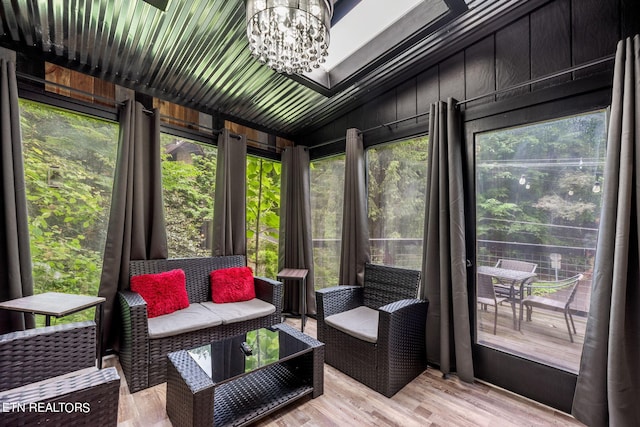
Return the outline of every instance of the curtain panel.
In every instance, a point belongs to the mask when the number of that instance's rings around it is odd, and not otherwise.
[[[577,419],[590,426],[640,426],[640,406],[637,401],[640,394],[640,306],[640,198],[638,192],[640,188],[640,35],[619,42],[616,55],[604,177],[603,199],[592,284],[591,302],[572,412]]]
[[[120,329],[120,320],[117,301],[117,291],[129,288],[129,260],[162,259],[168,256],[165,221],[163,208],[161,178],[161,154],[159,113],[155,110],[150,114],[144,111],[142,104],[129,100],[124,103],[120,111],[120,120],[119,141],[111,206],[100,286],[98,295],[107,298],[104,305],[103,334],[104,349],[117,345],[117,339]]]
[[[364,264],[370,261],[370,253],[367,208],[366,175],[365,159],[362,136],[357,129],[352,128],[347,130],[346,139],[346,148],[344,192],[343,219],[339,281],[339,285],[364,285]]]
[[[33,295],[33,284],[24,171],[16,73],[14,61],[0,57],[0,171],[1,178],[0,187],[0,195],[2,202],[0,210],[0,302]],[[35,327],[34,315],[0,310],[0,334]],[[6,50],[2,49],[0,55],[5,56]]]
[[[279,271],[283,268],[295,268],[308,270],[306,282],[307,314],[315,314],[316,310],[314,286],[314,271],[311,226],[310,185],[310,158],[307,146],[287,147],[282,154],[281,203],[279,249]],[[283,311],[300,313],[300,290],[299,283],[293,281],[285,280]]]
[[[223,129],[218,138],[218,148],[216,176],[216,195],[214,203],[213,234],[213,247],[212,252],[214,256],[235,255],[246,255],[246,157],[247,153],[246,136],[231,136],[229,129]]]
[[[440,101],[430,106],[428,170],[423,251],[421,297],[429,300],[426,327],[427,357],[429,362],[437,364],[445,375],[455,371],[463,381],[470,382],[474,381],[471,346],[471,340],[467,285],[464,198],[462,161],[463,143],[461,132],[461,120],[454,100],[449,98],[447,103]]]

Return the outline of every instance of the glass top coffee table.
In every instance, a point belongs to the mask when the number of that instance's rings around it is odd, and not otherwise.
[[[192,349],[169,353],[166,412],[174,426],[196,426],[247,425],[300,398],[309,395],[314,398],[323,394],[324,344],[285,324],[279,324],[267,329],[261,329],[238,336],[225,339]]]

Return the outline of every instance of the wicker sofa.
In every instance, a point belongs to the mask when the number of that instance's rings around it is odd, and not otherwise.
[[[427,368],[425,335],[428,301],[416,299],[420,280],[420,271],[365,263],[364,286],[339,286],[316,291],[318,340],[325,343],[325,361],[363,384],[388,397],[392,396]]]
[[[256,296],[255,300],[238,303],[222,304],[212,304],[211,299],[211,291],[209,277],[211,271],[224,268],[246,266],[246,257],[240,255],[196,258],[130,261],[130,276],[158,273],[180,268],[185,272],[187,292],[190,304],[189,308],[151,319],[147,318],[146,301],[138,294],[131,291],[119,291],[120,311],[122,322],[119,359],[131,393],[165,382],[167,373],[167,354],[174,351],[200,346],[222,338],[234,336],[256,329],[273,325],[281,322],[282,306],[282,282],[256,277],[254,281]],[[189,311],[203,304],[207,304],[208,309],[218,305],[222,309],[228,309],[224,322],[203,323],[199,322],[187,327],[179,327],[171,331],[158,333],[157,322],[162,322],[171,329],[172,324],[184,323],[185,318],[189,321]],[[264,310],[272,305],[270,310]]]
[[[120,380],[115,368],[111,367],[100,370],[96,368],[96,327],[93,321],[52,326],[5,334],[0,336],[0,426],[27,426],[44,424],[54,426],[115,426],[117,422]]]

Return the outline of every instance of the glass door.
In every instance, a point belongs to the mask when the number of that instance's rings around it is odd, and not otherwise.
[[[520,125],[516,114],[513,125],[501,117],[504,127],[496,128],[496,121],[486,121],[472,133],[473,145],[474,252],[475,264],[472,274],[474,281],[474,353],[476,376],[569,413],[579,368],[590,298],[592,275],[602,196],[601,192],[606,142],[606,109],[596,110]]]

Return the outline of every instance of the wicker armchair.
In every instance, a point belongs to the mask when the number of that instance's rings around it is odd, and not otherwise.
[[[115,426],[117,422],[120,379],[114,367],[99,370],[95,367],[96,341],[95,322],[83,322],[14,332],[0,336],[0,370],[2,377],[0,384],[0,426],[24,426],[45,424],[55,426]]]
[[[325,343],[325,362],[389,398],[426,369],[426,355],[425,330],[428,301],[416,299],[420,280],[420,272],[416,271],[378,265],[365,264],[364,286],[339,286],[316,291],[317,309],[317,330],[318,340]],[[364,332],[349,328],[350,319],[370,330]],[[340,323],[346,319],[346,324]]]
[[[131,393],[165,382],[167,375],[167,354],[178,350],[194,348],[223,338],[235,336],[252,330],[271,326],[281,322],[282,302],[282,283],[264,278],[254,277],[256,297],[275,306],[275,312],[267,316],[238,322],[199,329],[176,335],[159,338],[150,339],[146,303],[139,294],[131,291],[122,291],[118,293],[120,304],[120,312],[122,324],[119,359]],[[138,260],[130,262],[130,277],[142,274],[158,273],[175,269],[183,269],[186,277],[186,287],[190,303],[199,303],[211,300],[209,273],[213,270],[224,268],[246,266],[246,258],[240,255],[211,257],[150,260]]]

